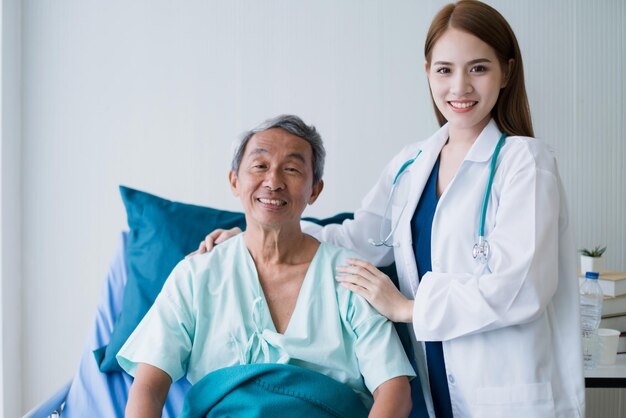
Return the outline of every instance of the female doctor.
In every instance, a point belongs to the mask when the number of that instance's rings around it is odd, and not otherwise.
[[[477,1],[464,0],[445,6],[433,19],[425,42],[425,67],[436,114],[442,128],[427,140],[406,146],[387,166],[355,214],[354,220],[321,228],[309,224],[305,230],[321,240],[352,248],[371,261],[351,260],[349,265],[339,268],[337,279],[346,287],[365,297],[373,306],[393,321],[411,323],[415,358],[429,415],[433,417],[584,417],[584,395],[577,287],[573,242],[564,193],[553,154],[542,141],[534,139],[518,43],[507,21],[493,8]],[[387,265],[395,260],[400,290],[373,265]],[[201,249],[221,241],[233,232],[217,230],[208,236]]]

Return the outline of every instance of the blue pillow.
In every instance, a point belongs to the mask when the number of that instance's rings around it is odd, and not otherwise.
[[[100,370],[104,372],[122,371],[114,357],[151,306],[173,268],[187,254],[195,250],[207,233],[217,228],[231,228],[236,226],[245,229],[245,217],[243,213],[226,211],[170,201],[144,192],[121,186],[120,190],[127,214],[130,229],[126,250],[127,283],[124,290],[123,307],[120,315],[116,322],[108,345],[94,351]]]

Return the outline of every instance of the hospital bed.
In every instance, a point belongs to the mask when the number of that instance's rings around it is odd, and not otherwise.
[[[128,232],[122,232],[119,238],[119,244],[101,291],[96,316],[82,354],[78,370],[73,379],[67,383],[49,398],[28,412],[24,417],[28,418],[100,416],[105,417],[122,417],[132,379],[129,375],[122,373],[101,373],[95,361],[93,351],[109,341],[114,324],[121,311],[124,287],[126,283],[125,248]],[[184,396],[190,386],[186,379],[182,379],[172,385],[166,404],[163,417],[174,417],[179,414]],[[99,412],[94,416],[94,410]]]
[[[133,378],[123,372],[102,373],[93,352],[108,344],[115,346],[114,325],[118,331],[124,328],[123,323],[146,293],[134,293],[129,299],[133,303],[124,308],[125,315],[119,317],[123,309],[125,292],[134,289],[138,281],[151,281],[154,276],[162,277],[163,282],[178,261],[191,251],[206,233],[216,228],[245,227],[244,214],[170,201],[144,192],[120,186],[121,193],[126,209],[130,231],[122,232],[119,237],[119,243],[101,290],[95,318],[82,353],[78,370],[72,379],[49,398],[27,413],[26,418],[64,417],[122,417]],[[166,418],[178,416],[182,408],[184,398],[191,385],[186,379],[180,379],[171,386],[162,416]],[[352,217],[352,213],[341,213],[325,219],[304,218],[318,224],[338,223]],[[405,348],[409,346],[408,333],[396,325]],[[394,265],[382,270],[393,279],[397,278]],[[113,354],[110,359],[117,366]],[[144,275],[136,274],[143,268]],[[154,291],[154,282],[150,286]]]

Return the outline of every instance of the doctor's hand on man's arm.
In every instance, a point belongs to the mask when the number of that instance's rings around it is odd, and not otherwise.
[[[242,231],[239,227],[235,227],[227,230],[223,229],[217,229],[208,234],[203,241],[201,241],[197,250],[187,255],[186,258],[190,257],[196,254],[200,254],[211,251],[215,245],[222,243],[228,239],[241,233]]]
[[[341,285],[365,298],[378,312],[393,322],[411,323],[413,318],[413,300],[408,299],[398,290],[389,277],[373,265],[365,261],[356,259],[347,259],[348,266],[338,266],[336,279]]]

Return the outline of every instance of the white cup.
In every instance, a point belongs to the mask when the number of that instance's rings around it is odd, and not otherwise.
[[[611,365],[615,363],[617,354],[617,348],[619,339],[620,331],[612,329],[599,328],[598,331],[598,341],[599,365]]]

